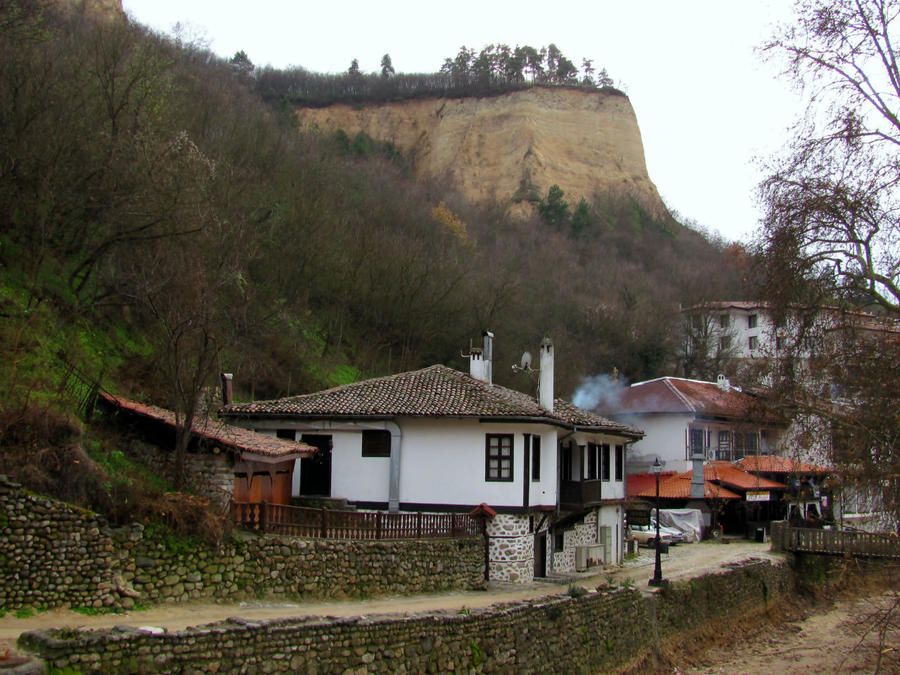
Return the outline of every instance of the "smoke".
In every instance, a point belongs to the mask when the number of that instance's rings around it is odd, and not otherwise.
[[[626,383],[622,377],[616,378],[604,374],[584,378],[572,397],[572,404],[587,410],[611,413],[619,410],[621,393],[626,389]]]

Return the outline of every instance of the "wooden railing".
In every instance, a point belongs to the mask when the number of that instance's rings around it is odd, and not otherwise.
[[[900,559],[900,538],[893,534],[801,528],[792,527],[787,521],[776,521],[771,524],[772,550],[837,555],[852,555],[858,557],[893,558]]]
[[[583,481],[562,481],[561,486],[560,500],[561,504],[568,508],[580,508],[600,503],[602,496],[602,480],[585,480]]]
[[[232,513],[237,523],[241,526],[270,533],[311,538],[347,539],[366,540],[457,537],[477,535],[481,532],[480,521],[468,514],[461,514],[361,512],[309,508],[267,503],[232,502]]]

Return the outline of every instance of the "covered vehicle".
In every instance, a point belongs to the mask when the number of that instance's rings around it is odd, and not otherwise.
[[[656,519],[652,517],[649,525],[630,525],[629,527],[631,536],[637,540],[639,544],[643,546],[654,547],[656,542]],[[680,543],[683,539],[683,533],[679,530],[661,525],[659,529],[660,538],[662,543],[672,545]]]
[[[660,509],[660,524],[664,526],[679,530],[683,535],[683,541],[686,543],[700,542],[702,535],[702,512],[698,509]]]

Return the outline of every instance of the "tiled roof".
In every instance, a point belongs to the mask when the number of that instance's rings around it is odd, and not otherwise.
[[[787,489],[786,485],[749,473],[731,462],[723,461],[711,461],[704,464],[704,479],[718,482],[740,490],[777,489]]]
[[[767,309],[769,305],[765,302],[753,301],[715,301],[698,304],[683,308],[681,312],[688,312],[700,310],[713,310],[736,309],[748,311],[758,309]]]
[[[314,393],[273,400],[233,405],[220,412],[225,417],[312,417],[316,418],[407,417],[464,417],[535,421],[594,431],[607,431],[637,438],[643,437],[643,432],[577,407],[561,399],[555,399],[553,412],[545,411],[534,397],[497,385],[491,385],[443,365],[434,365],[420,370],[367,380]]]
[[[626,474],[626,493],[628,496],[635,495],[649,488],[653,489],[655,495],[655,487],[656,475],[651,472],[644,473]],[[660,474],[660,482],[676,475],[675,471],[662,471]]]
[[[785,485],[748,473],[730,462],[715,461],[704,464],[705,498],[740,499],[741,495],[735,492],[731,488],[742,491],[787,489]],[[666,476],[661,473],[660,486],[660,498],[673,499],[690,499],[690,489],[692,477],[692,471]],[[628,476],[627,495],[637,497],[656,497],[655,477],[651,474],[635,474],[635,478]]]
[[[616,410],[606,410],[606,414],[677,413],[691,413],[704,416],[738,420],[763,417],[763,412],[756,397],[733,387],[728,390],[723,389],[715,383],[669,377],[634,384],[621,392]]]
[[[192,431],[195,435],[241,452],[245,452],[265,457],[278,458],[288,458],[292,456],[310,457],[316,452],[316,448],[307,444],[265,435],[204,417],[193,422]],[[175,413],[169,410],[101,392],[99,396],[105,404],[138,417],[151,420],[175,429]]]
[[[824,475],[832,472],[827,468],[783,457],[772,455],[746,456],[735,463],[747,472],[798,474],[819,474]]]
[[[661,499],[691,499],[691,471],[680,474],[676,474],[660,481],[659,495]],[[709,480],[704,480],[704,487],[705,499],[742,499],[740,495],[728,489]],[[655,479],[654,482],[641,489],[634,492],[628,490],[628,497],[634,497],[655,498],[656,494]]]

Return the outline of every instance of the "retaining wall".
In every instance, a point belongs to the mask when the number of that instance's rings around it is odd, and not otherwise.
[[[642,660],[667,641],[696,626],[715,621],[722,627],[732,618],[743,618],[764,612],[793,588],[793,576],[789,565],[757,562],[648,595],[628,587],[599,591],[580,597],[562,596],[459,613],[331,619],[321,618],[259,622],[232,620],[179,632],[158,634],[133,628],[92,632],[68,631],[26,633],[19,645],[38,654],[50,667],[79,669],[86,672],[266,672],[351,673],[388,672],[542,672],[577,673],[615,672]]]
[[[201,542],[150,534],[140,525],[111,529],[95,514],[46,498],[38,497],[0,476],[0,609],[70,607],[117,608],[201,599],[228,600],[255,598],[313,599],[407,594],[482,587],[483,583],[484,553],[482,537],[423,540],[347,541],[341,540],[306,540],[290,537],[252,536],[214,548]]]

